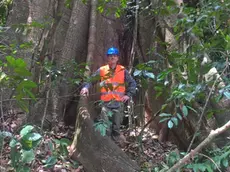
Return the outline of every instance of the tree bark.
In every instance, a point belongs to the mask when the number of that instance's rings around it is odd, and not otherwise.
[[[87,106],[88,102],[86,98],[82,96],[79,101],[78,107],[78,116],[76,122],[74,139],[70,148],[70,153],[81,162],[87,171],[92,172],[104,171],[107,172],[131,172],[136,171],[140,168],[108,137],[101,137],[100,133],[96,132],[93,126],[93,122],[88,111],[89,107]],[[91,5],[90,24],[88,44],[87,63],[89,63],[92,61],[95,50],[96,40],[96,24],[97,14],[96,10],[97,4],[97,0],[91,0]],[[89,72],[86,70],[86,76],[89,76]],[[90,67],[88,70],[90,71]]]
[[[140,170],[137,164],[128,157],[111,139],[106,136],[104,137],[98,132],[96,132],[93,126],[93,121],[91,120],[87,105],[87,98],[82,97],[79,103],[79,111],[77,120],[76,125],[75,136],[72,144],[70,149],[73,158],[79,160],[83,165],[86,171],[93,172],[97,172],[101,171],[108,172],[136,172]]]

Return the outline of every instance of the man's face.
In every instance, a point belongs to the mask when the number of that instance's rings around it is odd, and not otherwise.
[[[108,55],[107,59],[108,57],[108,63],[111,67],[111,65],[116,65],[119,59],[118,55]]]

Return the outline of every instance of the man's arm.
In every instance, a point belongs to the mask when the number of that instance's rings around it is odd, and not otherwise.
[[[92,85],[92,84],[96,83],[99,79],[100,75],[100,69],[99,69],[91,75],[91,80],[92,78],[91,82],[87,82],[83,83],[83,84],[80,94],[83,95],[87,95],[88,97],[89,93],[89,89]]]

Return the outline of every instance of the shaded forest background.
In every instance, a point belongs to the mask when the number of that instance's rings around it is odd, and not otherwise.
[[[11,160],[8,166],[17,171],[30,169],[39,157],[44,160],[39,167],[54,170],[55,164],[65,161],[60,157],[71,157],[78,162],[68,159],[72,164],[81,163],[86,171],[167,171],[181,170],[204,171],[226,170],[228,168],[230,151],[229,146],[229,101],[230,97],[229,84],[229,59],[230,37],[229,32],[230,20],[229,11],[230,1],[200,0],[193,1],[171,0],[125,0],[115,1],[111,0],[103,1],[98,0],[84,1],[62,0],[26,1],[2,0],[0,8],[1,23],[0,30],[0,48],[1,122],[1,153]],[[97,85],[91,89],[91,96],[87,99],[79,96],[82,83],[92,81],[90,74],[106,62],[105,51],[112,46],[118,47],[121,53],[120,63],[126,67],[138,83],[137,94],[127,106],[128,121],[124,132],[127,136],[135,130],[135,137],[129,144],[136,144],[138,155],[130,156],[110,140],[99,133],[104,131],[102,126],[96,129],[92,121],[99,111],[95,106],[99,96]],[[173,143],[177,148],[165,154],[165,160],[159,163],[149,160],[141,160],[141,154],[146,154],[143,150],[144,137],[145,133],[154,133],[154,137],[148,138],[149,143],[156,139],[159,144]],[[74,127],[75,132],[67,140],[66,127]],[[44,146],[49,153],[41,156],[36,149]],[[7,123],[9,118],[12,123],[12,115],[17,118],[14,125]],[[56,136],[65,128],[65,134]],[[8,152],[3,151],[5,147],[9,148]],[[185,159],[192,157],[192,162]],[[7,168],[2,166],[7,172]]]

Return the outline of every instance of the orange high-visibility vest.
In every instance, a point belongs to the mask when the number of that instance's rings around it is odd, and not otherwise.
[[[101,81],[100,85],[101,89],[101,100],[106,101],[116,100],[117,101],[121,101],[122,96],[124,96],[125,92],[125,69],[123,66],[119,65],[117,65],[115,70],[113,73],[109,67],[109,65],[105,65],[105,66],[100,67],[100,73]]]

